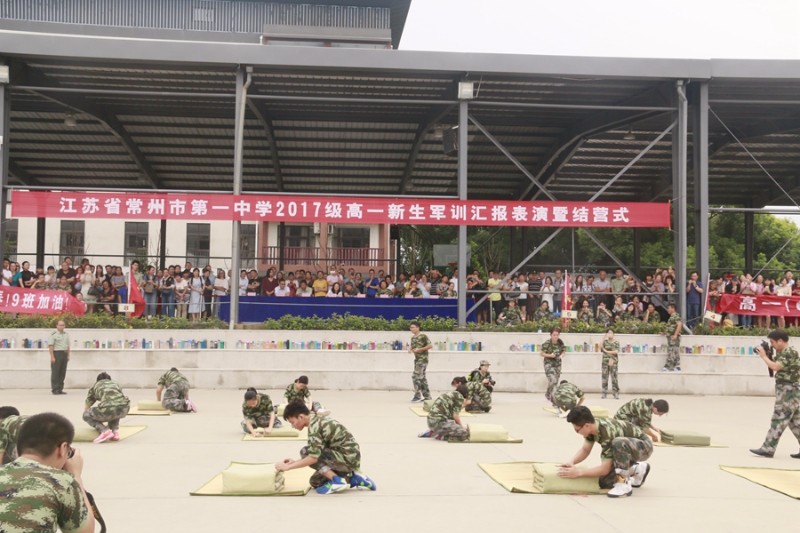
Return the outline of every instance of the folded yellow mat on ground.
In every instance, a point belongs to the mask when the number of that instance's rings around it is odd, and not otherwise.
[[[508,432],[503,426],[494,424],[482,424],[472,423],[468,425],[470,433],[470,438],[466,441],[447,441],[451,443],[522,443],[523,439],[509,436]]]
[[[609,418],[609,412],[607,408],[599,406],[587,406],[590,410],[595,418]],[[550,406],[544,406],[543,410],[557,415],[562,412],[557,408]]]
[[[529,462],[486,463],[478,465],[490,478],[507,490],[513,493],[543,494],[540,489],[534,486],[533,479],[533,466],[536,462]],[[598,488],[584,494],[603,494],[608,491]],[[594,483],[597,484],[597,479],[593,479]],[[580,494],[576,490],[573,494]]]
[[[581,478],[571,479],[563,478],[558,475],[558,465],[554,463],[533,463],[532,467],[533,481],[533,486],[537,493],[552,494],[599,494],[601,490],[599,486],[597,478]]]
[[[224,494],[241,494],[266,495],[278,493],[284,489],[285,482],[283,472],[276,472],[274,464],[248,464],[235,462],[222,472],[222,490]]]
[[[139,401],[136,407],[140,410],[143,411],[168,411],[159,401],[155,401],[149,400],[151,401]]]
[[[270,435],[257,436],[255,437],[249,434],[245,434],[242,439],[244,441],[269,441],[292,440],[307,440],[308,436],[308,429],[304,428],[302,431],[298,431],[290,427],[274,428]]]
[[[775,491],[779,492],[796,499],[800,499],[800,470],[779,469],[748,467],[737,467],[720,465],[720,469],[741,477]]]
[[[98,431],[90,427],[76,427],[73,442],[92,442],[99,435]],[[120,426],[119,430],[120,436],[120,440],[123,440],[140,432],[147,428],[147,426]]]
[[[693,432],[669,430],[671,431],[661,431],[661,437],[664,443],[679,446],[710,446],[711,442],[711,438],[708,436]]]
[[[419,416],[423,417],[427,417],[429,413],[424,410],[424,406],[420,405],[409,406],[410,410]],[[474,415],[464,410],[462,410],[459,414],[460,417],[470,417],[474,416]]]
[[[313,472],[311,468],[306,467],[301,469],[291,470],[284,473],[284,488],[279,492],[259,494],[248,492],[227,492],[223,490],[223,473],[219,473],[213,478],[198,489],[189,494],[196,496],[304,496],[311,488],[308,481]],[[247,469],[251,467],[261,467],[265,464],[255,464],[231,462],[231,466],[236,464],[241,465],[243,469]]]

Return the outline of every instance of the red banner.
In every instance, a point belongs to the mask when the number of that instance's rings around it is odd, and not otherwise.
[[[253,221],[434,225],[589,227],[670,227],[669,203],[571,202],[545,201],[523,202],[404,198],[381,198],[200,194],[47,192],[41,191],[14,191],[11,198],[13,217],[142,220],[230,220]]]
[[[800,297],[792,296],[754,295],[723,294],[717,304],[716,309],[716,313],[729,313],[739,315],[783,316],[788,317],[800,317]]]
[[[80,316],[85,313],[86,307],[84,303],[65,291],[53,290],[27,289],[9,286],[0,286],[0,312],[27,314],[44,314],[48,315],[68,312]]]

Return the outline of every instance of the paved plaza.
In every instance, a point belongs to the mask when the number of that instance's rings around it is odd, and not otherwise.
[[[281,531],[402,532],[460,530],[523,531],[668,532],[790,531],[798,508],[798,501],[720,470],[718,465],[757,466],[800,469],[800,461],[788,457],[799,450],[789,431],[783,437],[774,460],[753,457],[747,449],[760,445],[768,427],[773,401],[770,397],[666,396],[672,411],[654,423],[660,427],[704,432],[726,448],[656,448],[651,459],[652,469],[645,485],[627,499],[615,500],[602,496],[532,495],[509,493],[478,469],[479,462],[536,461],[564,461],[571,458],[582,442],[569,424],[542,410],[545,404],[541,393],[495,393],[492,413],[464,419],[504,425],[513,436],[524,437],[524,444],[482,444],[456,445],[415,436],[426,427],[425,419],[409,411],[411,392],[340,391],[314,390],[314,398],[323,402],[353,433],[361,445],[363,470],[378,483],[376,493],[352,491],[321,497],[312,491],[305,497],[268,498],[246,497],[194,497],[189,495],[233,461],[274,462],[288,456],[296,457],[302,441],[243,442],[239,426],[243,390],[192,390],[191,397],[199,405],[199,413],[168,416],[130,416],[123,425],[148,425],[147,430],[119,443],[79,445],[86,461],[84,480],[89,491],[93,493],[112,533],[174,532]],[[68,395],[56,397],[44,390],[0,390],[0,405],[15,404],[25,415],[52,409],[80,425],[85,390],[68,390]],[[607,406],[612,411],[634,396],[624,395],[618,400],[602,400],[590,393],[587,404]],[[127,389],[132,402],[155,399],[153,390]],[[596,465],[600,456],[596,446],[587,464]],[[268,390],[273,399],[281,398],[283,392]]]

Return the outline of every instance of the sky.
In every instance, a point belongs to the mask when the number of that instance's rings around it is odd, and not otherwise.
[[[626,57],[689,58],[800,59],[800,0],[669,0],[659,2],[655,0],[483,0],[413,0],[399,49],[408,50]]]

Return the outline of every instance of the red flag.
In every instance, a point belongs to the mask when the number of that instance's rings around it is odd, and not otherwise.
[[[566,271],[564,280],[563,287],[562,312],[566,311],[571,310],[571,285],[569,276],[568,271]]]
[[[134,312],[130,314],[134,317],[139,317],[144,313],[145,307],[144,298],[133,273],[132,268],[129,274],[128,297],[128,304],[134,304]]]

